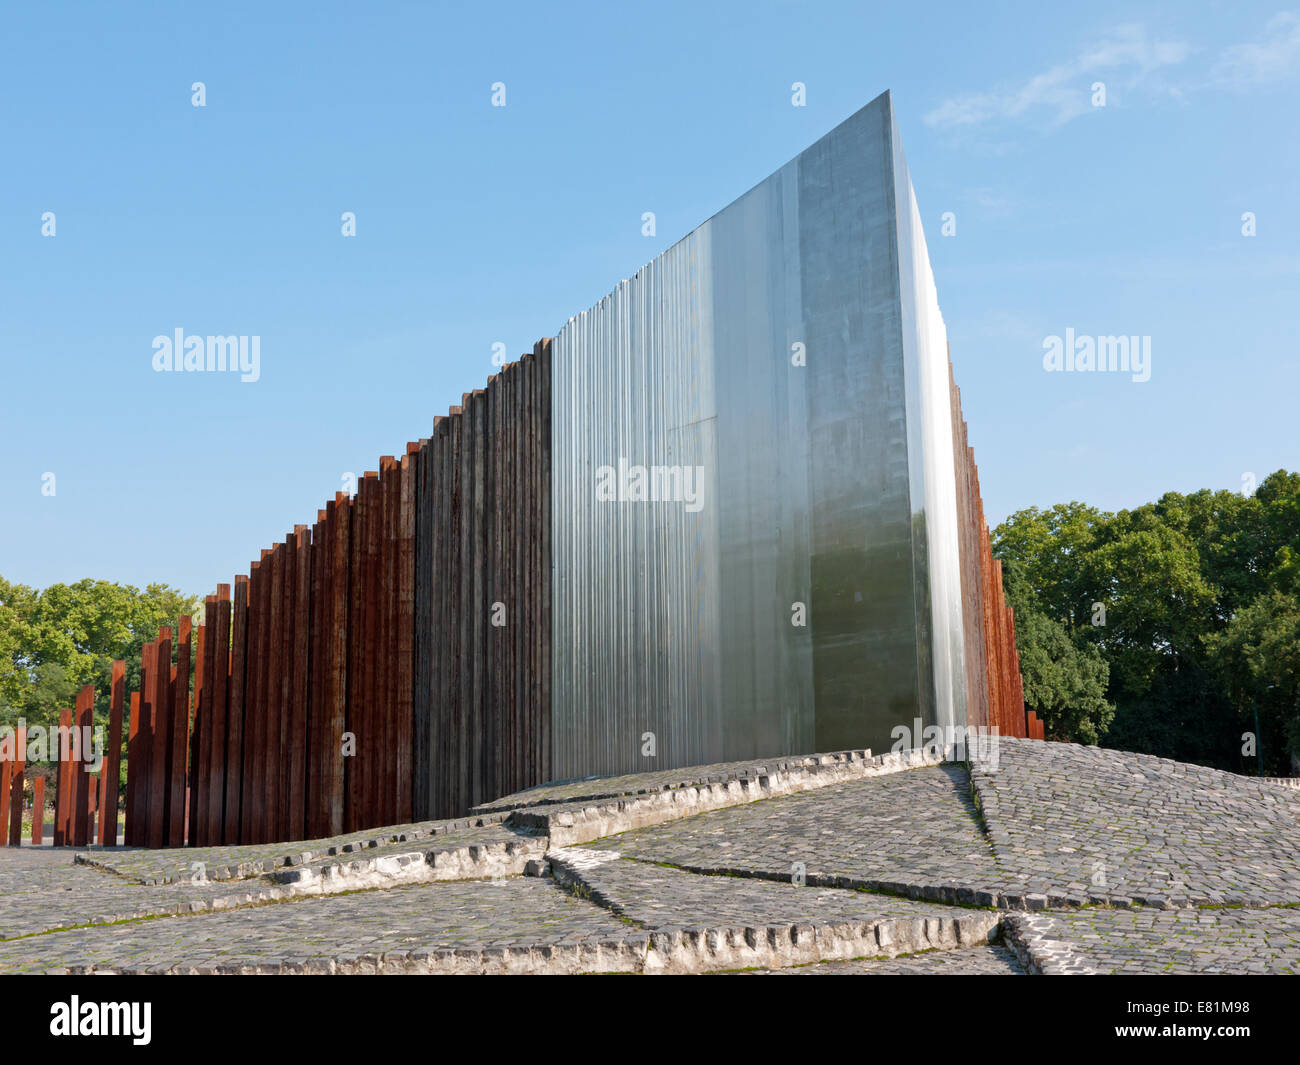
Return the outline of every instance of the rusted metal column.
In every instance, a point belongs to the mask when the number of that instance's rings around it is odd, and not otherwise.
[[[27,738],[26,726],[18,726],[15,731],[15,747],[13,760],[9,764],[9,782],[6,792],[9,802],[8,820],[0,819],[0,830],[7,826],[9,846],[21,846],[22,827],[21,822],[24,804],[25,778],[25,762]]]
[[[58,735],[54,743],[57,753],[58,763],[56,779],[54,832],[54,846],[64,846],[70,844],[70,829],[72,804],[70,798],[71,781],[69,770],[70,747],[74,723],[73,710],[65,707],[60,712]]]
[[[190,701],[189,697],[192,636],[192,620],[188,615],[178,618],[177,661],[173,675],[170,708],[168,763],[169,788],[167,846],[179,847],[184,845],[187,827],[187,770],[190,751]]]
[[[415,573],[415,552],[416,490],[419,443],[408,443],[406,456],[402,459],[398,561],[397,641],[395,746],[396,800],[395,820],[401,823],[412,821],[413,816],[414,676]]]
[[[206,641],[212,647],[210,652],[205,646],[205,687],[209,694],[206,703],[209,710],[209,733],[204,746],[204,768],[206,775],[206,795],[203,808],[203,839],[208,846],[221,842],[223,836],[227,741],[227,712],[229,688],[231,607],[229,584],[218,584],[212,621],[205,625],[208,630]]]
[[[307,705],[304,814],[306,838],[317,838],[326,834],[323,830],[324,804],[322,785],[324,770],[325,738],[325,665],[324,658],[329,621],[324,588],[327,551],[326,540],[326,510],[320,509],[311,530],[308,550],[309,562],[309,611]]]
[[[381,737],[381,666],[382,586],[380,578],[383,529],[382,483],[378,471],[367,471],[362,487],[367,499],[365,550],[365,572],[363,590],[367,621],[364,637],[366,653],[363,664],[364,702],[362,709],[362,734],[358,732],[358,750],[362,758],[363,784],[363,825],[370,828],[378,823],[379,793],[377,771],[379,766]]]
[[[235,576],[233,605],[231,614],[230,661],[225,768],[224,810],[221,841],[226,844],[239,843],[242,815],[243,763],[245,749],[245,701],[247,658],[249,580],[245,575]]]
[[[365,624],[364,598],[362,591],[364,580],[364,547],[365,503],[358,484],[358,490],[349,502],[350,524],[348,547],[346,610],[347,616],[345,657],[347,662],[345,704],[345,731],[350,741],[351,754],[343,759],[344,774],[343,805],[344,831],[354,831],[358,826],[360,811],[360,791],[361,777],[356,749],[356,735],[360,722],[360,709],[363,701],[362,682],[362,665],[364,658],[363,632]]]
[[[169,792],[167,775],[171,677],[171,627],[159,629],[150,676],[150,685],[146,691],[147,707],[146,715],[150,723],[150,760],[147,822],[148,826],[147,845],[156,848],[164,846],[167,838],[166,821]]]
[[[70,790],[74,804],[72,834],[73,846],[85,846],[91,842],[89,831],[89,815],[92,791],[92,780],[89,771],[90,741],[93,729],[94,688],[88,684],[82,688],[77,701],[76,727],[77,741],[76,748],[77,762],[71,767],[76,782]]]
[[[193,708],[187,707],[187,719],[189,723],[188,764],[185,817],[187,841],[192,845],[196,844],[202,835],[203,827],[199,809],[201,797],[195,783],[202,778],[202,743],[209,715],[206,705],[207,697],[208,674],[205,669],[209,657],[208,650],[209,629],[205,623],[199,623],[194,640],[194,687],[191,702]],[[206,617],[206,602],[209,597],[205,597],[205,621]]]
[[[9,818],[9,806],[11,799],[11,785],[13,764],[11,760],[7,759],[0,760],[0,835],[4,834],[4,826],[8,826]]]
[[[346,769],[342,749],[347,723],[349,680],[349,601],[352,511],[351,500],[343,493],[338,493],[333,503],[327,505],[328,551],[327,593],[329,598],[329,635],[327,657],[326,779],[323,783],[327,815],[327,835],[335,835],[344,831]]]
[[[204,602],[203,624],[199,628],[201,645],[196,674],[194,724],[191,746],[189,838],[192,845],[206,845],[212,842],[210,838],[209,806],[211,793],[214,700],[218,668],[216,663],[217,595],[206,595]]]
[[[281,720],[284,710],[283,698],[284,668],[284,594],[285,545],[277,544],[271,549],[268,624],[266,634],[267,660],[266,681],[266,728],[265,745],[266,751],[265,776],[263,781],[264,803],[259,840],[266,842],[277,840],[280,822],[281,782]]]
[[[248,656],[246,670],[243,779],[241,783],[240,842],[257,842],[264,802],[263,781],[265,770],[264,680],[265,666],[264,652],[265,634],[264,611],[269,573],[265,551],[261,560],[250,565],[249,585]]]
[[[125,845],[138,845],[142,834],[141,827],[142,823],[141,798],[144,775],[140,768],[144,756],[140,732],[141,700],[139,691],[130,693],[127,750],[127,775],[124,838]]]
[[[413,815],[417,821],[432,818],[435,801],[433,763],[436,735],[434,677],[437,666],[437,650],[434,627],[437,563],[437,451],[436,446],[437,424],[444,419],[435,419],[431,437],[421,443],[418,469],[416,545],[415,610],[414,635],[416,662],[414,669],[414,720]]]
[[[45,778],[40,775],[33,778],[33,816],[31,834],[31,843],[35,846],[43,845],[43,828],[45,797]]]
[[[115,846],[117,842],[117,824],[119,804],[120,764],[125,702],[125,661],[118,660],[112,663],[110,690],[109,725],[108,743],[101,771],[102,791],[98,829],[98,841],[101,846]]]
[[[376,706],[378,713],[376,724],[375,794],[375,824],[394,823],[396,810],[394,729],[395,703],[395,675],[397,642],[394,628],[397,594],[396,532],[400,515],[400,469],[394,456],[383,456],[380,461],[380,518],[376,553],[377,569],[375,590],[378,604],[378,653],[376,657]]]
[[[296,542],[292,534],[287,536],[280,548],[282,572],[280,622],[278,628],[279,653],[277,722],[278,728],[278,759],[277,792],[272,838],[279,841],[290,840],[291,767],[293,676],[293,634],[295,611],[296,579]]]
[[[311,534],[307,525],[296,525],[293,536],[295,569],[291,635],[289,729],[288,751],[289,755],[288,839],[307,839],[306,820],[307,781],[309,748],[308,702],[309,694],[309,643],[314,617],[311,593]]]
[[[349,683],[347,729],[352,738],[354,753],[347,761],[346,831],[372,826],[373,801],[370,792],[370,753],[374,743],[371,724],[373,719],[373,658],[375,650],[373,588],[373,546],[376,472],[367,471],[362,478],[352,505],[353,511],[351,549],[349,647]]]

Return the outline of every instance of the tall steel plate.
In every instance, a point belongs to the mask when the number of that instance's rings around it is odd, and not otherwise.
[[[963,635],[945,332],[889,96],[885,93],[561,328],[553,348],[553,774],[570,777],[844,748],[889,749],[895,725],[965,722]],[[660,488],[694,486],[669,498],[636,499],[635,470],[656,471]],[[602,498],[614,473],[617,499]]]

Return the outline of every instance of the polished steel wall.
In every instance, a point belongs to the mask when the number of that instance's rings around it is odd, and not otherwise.
[[[887,93],[863,109],[564,326],[554,339],[552,411],[553,653],[553,775],[567,777],[852,747],[890,748],[893,725],[964,721],[963,642],[946,342],[915,204]],[[659,467],[661,489],[675,472],[698,470],[698,497],[640,498],[634,469]]]

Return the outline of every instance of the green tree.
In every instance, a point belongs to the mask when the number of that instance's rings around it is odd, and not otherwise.
[[[1295,664],[1300,648],[1295,609],[1300,592],[1300,474],[1280,470],[1266,477],[1252,497],[1224,491],[1165,494],[1156,502],[1109,515],[1079,502],[1017,512],[994,531],[995,552],[1003,561],[1006,593],[1017,614],[1017,633],[1028,702],[1056,734],[1083,740],[1094,731],[1105,745],[1251,772],[1254,759],[1243,758],[1241,737],[1259,704],[1263,748],[1273,772],[1283,772],[1297,750]],[[1097,652],[1106,666],[1105,697],[1115,714],[1107,724],[1080,677],[1098,678],[1087,657],[1079,658],[1085,647]],[[1074,720],[1067,703],[1081,703]]]
[[[1026,704],[1043,722],[1047,738],[1096,745],[1109,726],[1114,714],[1114,707],[1106,698],[1109,668],[1099,649],[1073,637],[1065,625],[1038,610],[1022,567],[1014,561],[1004,561],[1003,574],[1008,603],[1014,610],[1015,631]]]
[[[1255,711],[1259,713],[1261,735],[1256,738],[1265,775],[1289,775],[1300,770],[1300,596],[1278,589],[1261,595],[1235,615],[1223,633],[1211,636],[1206,643],[1226,683],[1231,701],[1244,732],[1254,732]],[[1252,766],[1256,759],[1246,755],[1247,767]]]
[[[88,683],[96,688],[96,719],[101,724],[107,713],[112,661],[126,660],[128,688],[138,687],[140,653],[144,643],[156,638],[159,627],[176,624],[179,616],[197,614],[200,602],[164,584],[149,584],[143,592],[132,586],[88,579],[69,584],[54,584],[40,592],[0,580],[0,723],[15,724],[19,716],[32,724],[57,724],[59,710],[71,705],[79,688]]]

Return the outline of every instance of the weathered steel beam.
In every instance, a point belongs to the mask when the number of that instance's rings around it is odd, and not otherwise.
[[[89,741],[93,730],[94,688],[87,683],[78,696],[75,721],[77,737],[75,747],[76,761],[71,770],[76,781],[70,789],[70,796],[74,804],[71,842],[75,846],[85,846],[90,843],[89,820],[93,791],[91,775],[89,769],[91,752]]]
[[[178,621],[177,658],[172,685],[169,732],[168,768],[169,784],[167,846],[179,847],[184,845],[187,826],[187,770],[190,751],[190,702],[189,697],[192,636],[192,619],[188,616],[181,616]]]
[[[0,817],[0,832],[7,828],[8,844],[15,847],[21,846],[22,828],[22,816],[24,805],[26,748],[27,744],[27,728],[20,724],[15,730],[14,736],[15,748],[12,762],[7,763],[9,780],[8,785],[4,789],[8,802],[8,819]]]
[[[168,744],[170,732],[171,682],[171,627],[164,627],[159,630],[149,674],[149,684],[146,689],[147,704],[146,715],[150,723],[149,750],[149,786],[147,801],[148,846],[157,848],[166,845],[167,809],[169,800],[168,759]]]
[[[224,791],[221,842],[231,844],[241,842],[243,778],[245,747],[248,632],[249,577],[240,575],[235,577],[231,618],[230,657]]]
[[[117,660],[112,663],[111,671],[108,743],[101,771],[103,791],[100,804],[98,841],[101,846],[116,846],[119,801],[120,765],[125,703],[125,661]]]
[[[31,842],[33,846],[39,846],[43,844],[44,830],[45,784],[45,778],[37,775],[33,780],[33,817],[31,831]]]

